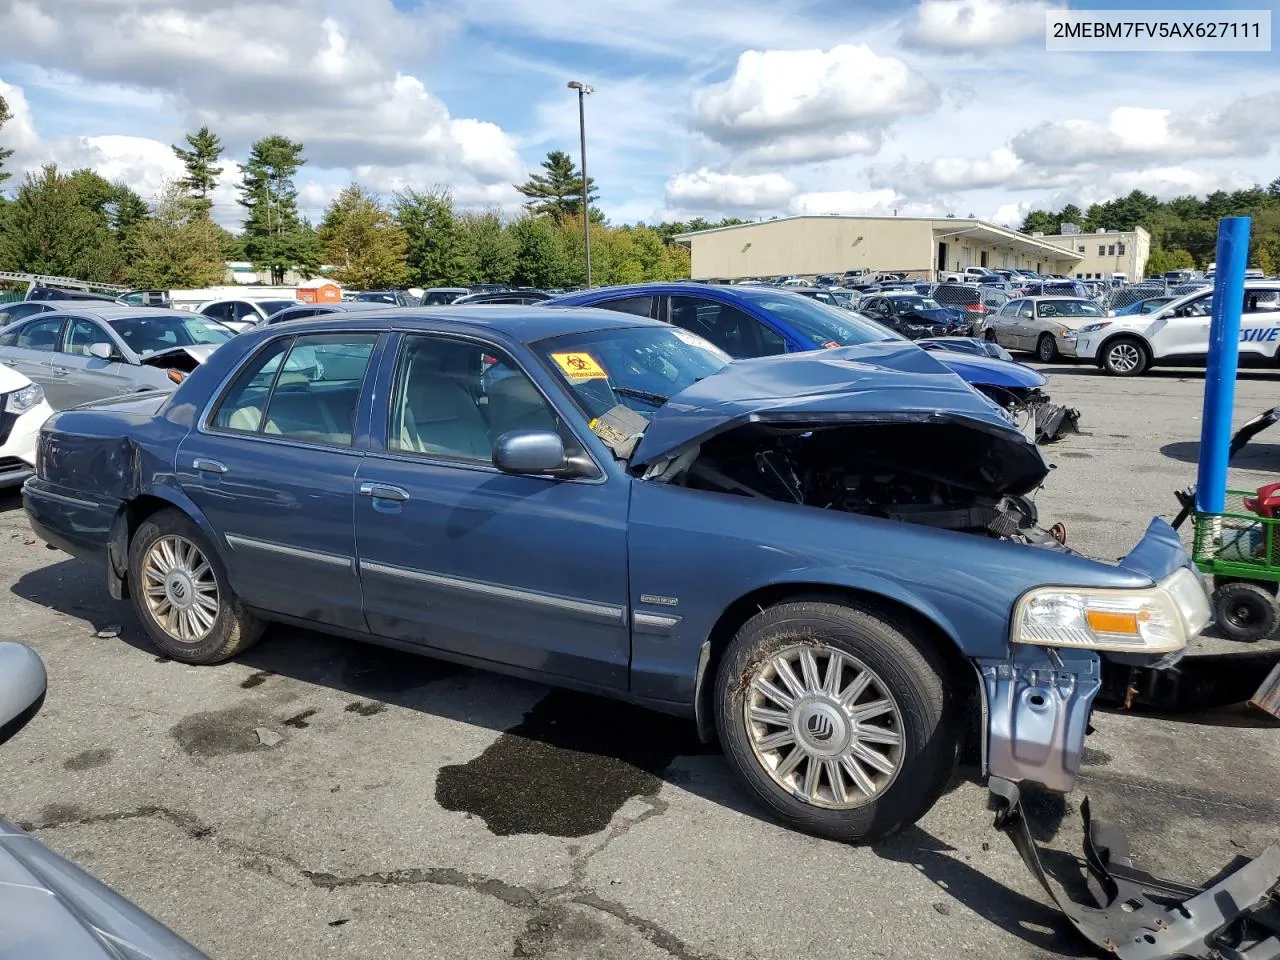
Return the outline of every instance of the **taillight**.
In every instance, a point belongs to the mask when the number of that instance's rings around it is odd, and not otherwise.
[[[973,312],[983,313],[988,312],[989,308],[983,304],[979,303],[968,305],[967,309]]]

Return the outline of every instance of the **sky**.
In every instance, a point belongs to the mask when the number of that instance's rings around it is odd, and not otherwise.
[[[552,149],[579,159],[577,102],[570,79],[595,87],[587,99],[587,166],[611,222],[813,214],[971,215],[1016,225],[1029,209],[1097,202],[1138,189],[1166,198],[1271,182],[1280,174],[1280,44],[1267,53],[1047,53],[1043,17],[1055,0],[431,0],[0,0],[0,90],[15,117],[0,132],[0,146],[16,150],[6,168],[19,172],[47,163],[92,168],[153,198],[182,168],[169,146],[206,123],[226,144],[226,167],[215,195],[214,218],[235,230],[237,165],[259,137],[279,132],[304,143],[307,162],[297,177],[301,209],[316,222],[335,193],[353,181],[389,196],[397,189],[448,187],[460,207],[518,213],[522,198],[515,189]],[[1089,9],[1266,9],[1280,23],[1280,0],[1222,4],[1093,0]]]

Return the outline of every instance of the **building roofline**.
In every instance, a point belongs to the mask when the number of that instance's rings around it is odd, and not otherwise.
[[[1068,250],[1043,238],[1022,233],[979,218],[935,217],[876,215],[802,214],[712,228],[675,235],[672,239],[676,242],[683,242],[695,237],[795,220],[856,220],[924,222],[972,230],[976,229],[996,233],[1007,240],[1025,244],[1060,255],[1054,259],[1069,259],[1078,261],[1082,258],[1072,250]]]

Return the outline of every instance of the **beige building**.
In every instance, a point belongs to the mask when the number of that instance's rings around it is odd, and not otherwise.
[[[798,216],[687,233],[673,238],[691,249],[692,275],[695,279],[738,279],[762,276],[840,274],[859,267],[870,272],[902,272],[926,279],[937,279],[939,273],[961,271],[966,267],[1021,268],[1048,274],[1075,275],[1081,256],[1072,249],[977,219],[832,216]]]
[[[1120,274],[1129,281],[1142,280],[1145,276],[1146,265],[1150,254],[1151,236],[1146,230],[1138,226],[1130,231],[1102,231],[1094,233],[1067,233],[1041,237],[1046,241],[1073,251],[1079,258],[1070,275],[1080,279],[1109,279]]]

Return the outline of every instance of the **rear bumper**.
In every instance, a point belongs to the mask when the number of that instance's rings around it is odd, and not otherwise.
[[[23,502],[33,531],[46,542],[70,554],[81,558],[105,562],[112,523],[122,505],[120,501],[98,499],[93,494],[78,490],[68,490],[34,477],[22,485]]]

